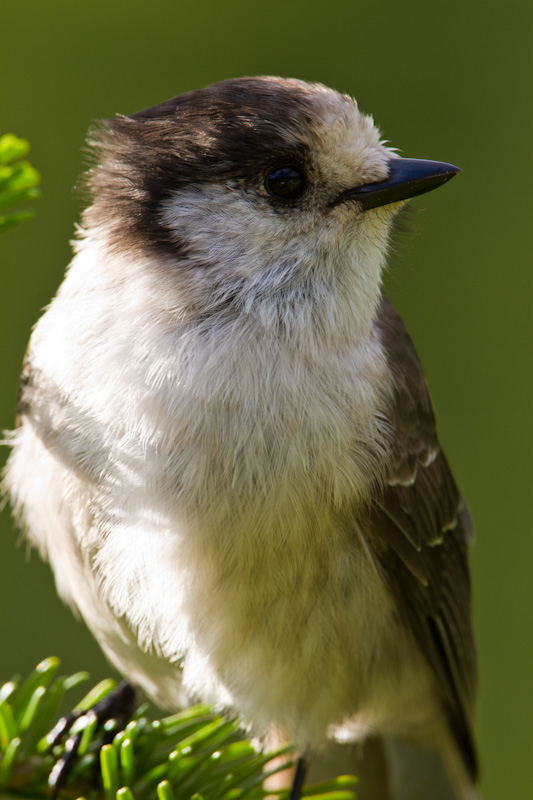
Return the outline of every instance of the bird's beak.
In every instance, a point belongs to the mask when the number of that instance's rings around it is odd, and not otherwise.
[[[397,157],[390,160],[388,178],[379,182],[366,184],[343,192],[331,205],[337,205],[348,200],[357,200],[364,211],[369,209],[404,200],[430,191],[445,183],[462,170],[457,167],[447,163],[434,161],[402,158]]]

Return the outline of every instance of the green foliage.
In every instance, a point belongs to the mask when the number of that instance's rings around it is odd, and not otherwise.
[[[5,213],[5,209],[17,203],[33,199],[39,196],[39,190],[36,188],[40,181],[39,173],[30,164],[25,158],[31,148],[26,140],[19,138],[12,134],[5,134],[0,137],[0,232],[7,230],[20,222],[33,216],[33,212],[28,210]]]
[[[92,800],[238,800],[262,800],[270,794],[263,786],[264,778],[285,768],[287,764],[272,764],[272,760],[288,750],[264,754],[247,741],[236,723],[215,713],[205,706],[197,706],[165,718],[149,720],[146,706],[142,706],[123,730],[116,730],[111,743],[101,747],[102,730],[97,730],[96,715],[89,713],[76,720],[71,733],[82,733],[77,757],[65,787],[59,792],[58,800],[85,798]],[[57,720],[63,698],[89,679],[88,673],[78,673],[69,677],[58,677],[59,659],[48,658],[24,681],[13,680],[0,688],[0,798],[7,800],[43,800],[49,797],[49,775],[65,753],[65,741],[51,749],[48,733]],[[303,794],[318,800],[354,800],[355,778],[346,776],[306,789]],[[97,685],[75,706],[74,711],[86,711],[114,688],[114,681],[106,680]],[[276,797],[285,800],[288,792],[276,791]],[[100,770],[94,769],[99,758]]]

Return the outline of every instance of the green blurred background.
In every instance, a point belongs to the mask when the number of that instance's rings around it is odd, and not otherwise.
[[[414,200],[413,231],[398,238],[387,281],[389,292],[407,322],[424,362],[438,417],[441,436],[476,521],[477,539],[472,555],[481,675],[479,731],[486,800],[531,798],[533,627],[531,623],[533,546],[527,502],[532,480],[531,389],[531,205],[532,165],[531,42],[533,5],[517,0],[504,3],[455,0],[440,4],[417,0],[255,2],[124,2],[120,0],[3,2],[0,52],[2,83],[0,126],[31,140],[33,164],[41,171],[43,198],[36,204],[37,218],[4,235],[0,243],[2,389],[0,399],[1,427],[12,427],[19,370],[31,326],[54,293],[69,259],[69,242],[81,205],[73,190],[82,167],[81,147],[90,120],[134,111],[220,79],[255,74],[276,74],[320,81],[356,96],[362,109],[373,114],[385,136],[407,156],[446,160],[461,166],[465,172],[439,192]],[[91,636],[56,599],[52,576],[34,553],[29,560],[5,509],[0,538],[1,678],[30,670],[44,655],[60,655],[65,670],[90,669],[96,678],[110,672]]]

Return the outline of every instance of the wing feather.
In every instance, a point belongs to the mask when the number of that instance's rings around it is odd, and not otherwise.
[[[475,779],[477,768],[472,722],[476,677],[476,659],[471,623],[469,574],[467,560],[467,544],[472,535],[470,519],[446,459],[439,446],[431,402],[422,369],[414,347],[402,321],[388,301],[384,298],[377,322],[377,330],[385,349],[395,388],[389,419],[392,431],[391,457],[386,487],[371,511],[371,528],[381,544],[378,549],[393,592],[409,626],[438,679],[449,724],[470,775]]]

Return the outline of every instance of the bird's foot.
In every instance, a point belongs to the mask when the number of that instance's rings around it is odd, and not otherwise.
[[[104,724],[106,728],[100,742],[100,748],[111,742],[119,729],[123,727],[131,717],[135,704],[135,691],[129,683],[124,682],[119,685],[102,700],[97,703],[88,710],[71,713],[60,719],[47,738],[52,749],[61,743],[69,733],[77,720],[83,717],[90,719],[96,719],[96,727],[101,728]],[[49,776],[49,782],[52,800],[56,800],[59,792],[64,786],[73,767],[83,735],[82,731],[71,734],[65,743],[63,756],[56,762]]]

